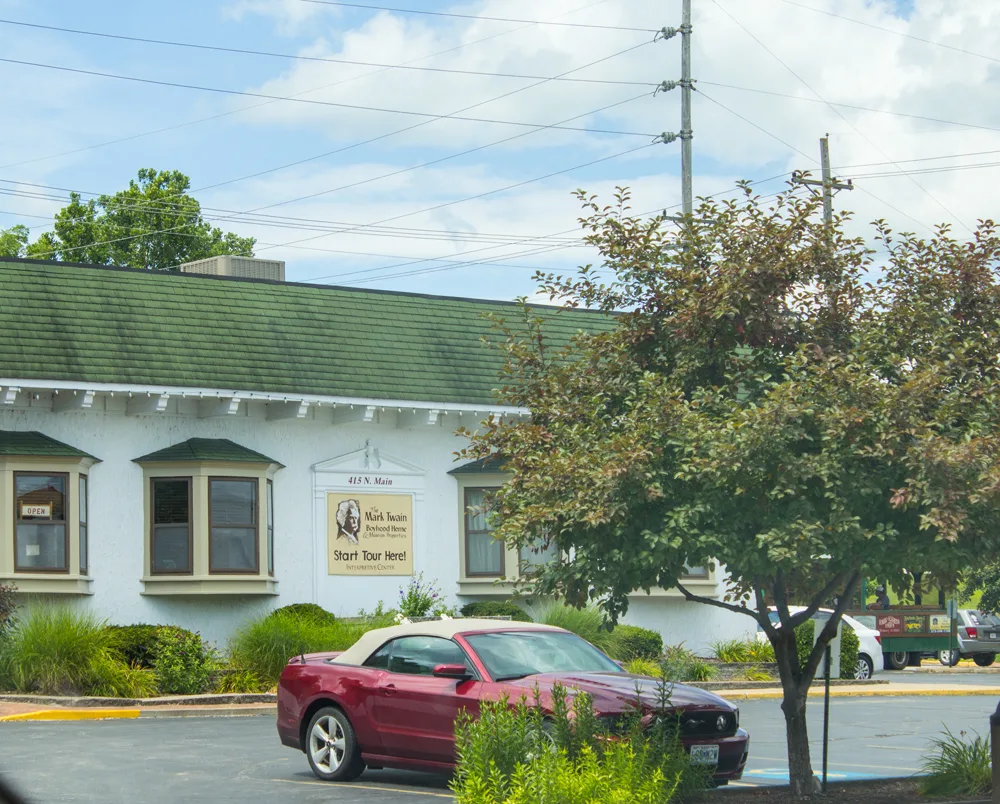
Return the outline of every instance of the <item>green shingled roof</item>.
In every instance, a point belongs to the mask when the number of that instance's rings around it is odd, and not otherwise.
[[[272,463],[280,465],[280,463],[266,456],[227,439],[193,438],[135,459],[134,462],[166,462],[209,461],[251,463]]]
[[[0,430],[0,455],[5,456],[69,457],[84,458],[94,458],[94,456],[35,431],[24,431],[20,432]]]
[[[488,458],[480,459],[463,464],[449,471],[451,475],[465,474],[501,473],[505,471],[506,459],[501,457],[494,456]]]
[[[29,261],[0,261],[0,376],[28,380],[66,380],[344,396],[365,398],[478,404],[495,402],[493,394],[502,357],[480,341],[492,331],[482,312],[517,314],[514,304],[377,291]],[[564,341],[579,330],[610,327],[609,317],[585,311],[552,311],[547,325],[550,342]]]

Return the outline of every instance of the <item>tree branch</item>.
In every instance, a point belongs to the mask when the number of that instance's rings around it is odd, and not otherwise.
[[[681,584],[677,582],[676,587],[682,594],[687,601],[702,603],[732,612],[749,616],[756,619],[756,613],[746,607],[728,603],[724,601],[693,594]]]
[[[820,608],[823,601],[827,599],[834,590],[844,581],[847,576],[847,570],[836,575],[822,588],[818,594],[814,596],[811,603],[802,611],[790,616],[789,618],[793,628],[801,624],[812,617]]]
[[[845,587],[844,595],[838,601],[833,613],[827,622],[816,641],[805,666],[802,670],[802,678],[812,680],[825,651],[826,647],[836,634],[844,612],[848,606],[855,587],[860,579],[860,571],[855,571],[850,577]]]
[[[759,578],[754,577],[754,592],[758,615],[757,619],[772,645],[777,639],[778,633],[771,622],[767,612],[767,608]]]

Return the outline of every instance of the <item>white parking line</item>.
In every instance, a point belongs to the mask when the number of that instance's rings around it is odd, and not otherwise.
[[[402,788],[376,784],[350,783],[346,782],[334,783],[319,781],[305,781],[282,779],[271,779],[270,782],[307,785],[323,786],[331,790],[341,787],[386,792],[402,793],[406,794],[453,799],[453,795],[449,793]]]

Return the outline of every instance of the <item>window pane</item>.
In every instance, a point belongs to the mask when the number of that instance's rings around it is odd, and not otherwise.
[[[243,571],[257,571],[257,558],[255,546],[256,528],[220,527],[212,527],[210,539],[210,572]]]
[[[87,483],[87,476],[80,476],[79,479],[79,546],[80,568],[80,573],[86,573],[88,568],[88,552],[87,529],[88,504]]]
[[[267,513],[267,555],[268,573],[273,575],[274,571],[274,531],[273,527],[274,523],[273,504],[273,483],[269,480],[267,483],[267,497],[266,501]]]
[[[364,662],[364,666],[376,669],[388,670],[388,664],[392,646],[391,642],[384,645]]]
[[[16,474],[16,510],[19,521],[37,521],[64,522],[66,511],[66,477],[62,475],[36,475]]]
[[[155,525],[153,530],[152,561],[152,571],[157,573],[182,572],[191,572],[189,548],[189,527],[186,523],[181,525]]]
[[[185,479],[155,479],[153,483],[154,508],[153,521],[155,525],[176,524],[182,524],[187,525],[189,521],[189,481]]]
[[[697,578],[708,578],[708,569],[706,566],[692,567],[685,565],[684,570],[684,577]]]
[[[489,503],[489,489],[466,489],[466,526],[468,531],[483,531],[490,530],[487,520],[487,507]]]
[[[432,675],[434,667],[441,664],[459,664],[469,667],[466,655],[458,645],[450,640],[437,637],[416,636],[401,638],[393,642],[392,654],[389,664],[389,672],[411,674]]]
[[[20,569],[67,570],[66,544],[65,546],[66,530],[64,524],[22,522],[17,525],[16,539],[17,567]]]
[[[503,571],[503,543],[493,538],[492,533],[467,533],[467,548],[468,570],[469,574],[482,574],[501,575]]]
[[[256,480],[210,480],[210,518],[213,526],[226,525],[254,525],[256,521]]]

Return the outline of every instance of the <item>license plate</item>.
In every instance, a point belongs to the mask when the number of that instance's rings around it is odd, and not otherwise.
[[[991,632],[990,634],[989,632],[989,639],[992,640],[997,640],[998,636],[999,635],[995,632]]]
[[[692,745],[690,749],[690,763],[696,765],[717,765],[719,756],[719,745]]]

